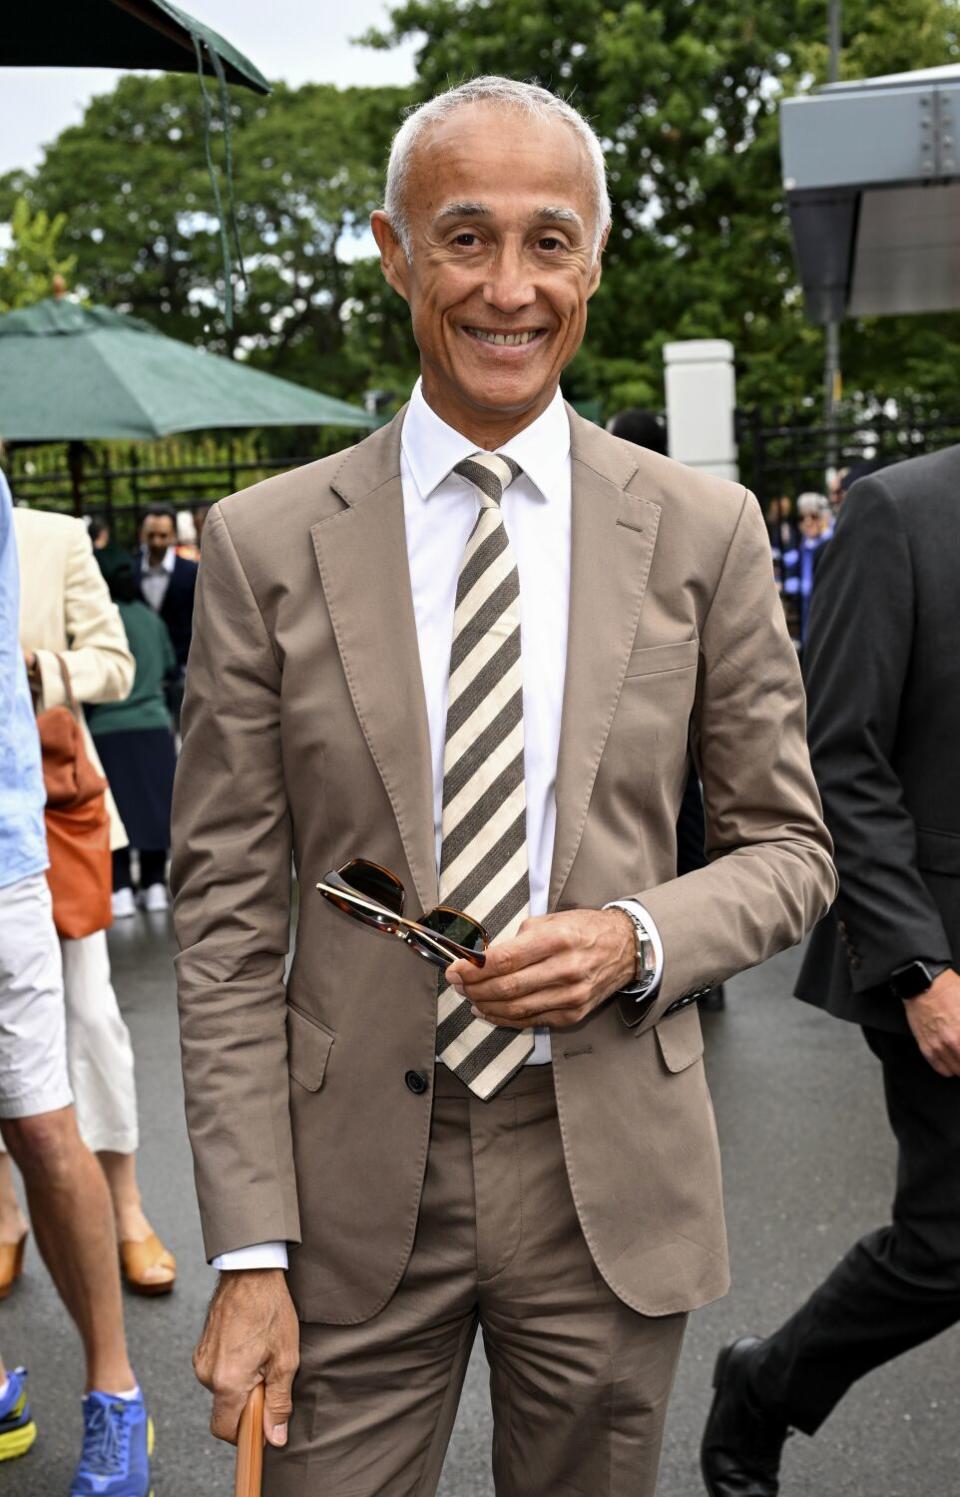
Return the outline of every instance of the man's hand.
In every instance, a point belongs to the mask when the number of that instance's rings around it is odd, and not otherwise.
[[[923,1056],[935,1071],[943,1077],[960,1077],[960,973],[948,967],[937,976],[926,992],[904,1002],[908,1022]]]
[[[213,1392],[211,1431],[215,1437],[236,1444],[241,1414],[251,1390],[260,1381],[265,1382],[264,1435],[273,1446],[286,1444],[288,1420],[292,1411],[291,1388],[299,1363],[299,1323],[282,1271],[277,1269],[248,1269],[223,1272],[210,1305],[205,1326],[193,1356],[194,1371],[201,1384]]]
[[[448,982],[472,1003],[478,1016],[496,1025],[520,1029],[541,1026],[564,1028],[577,1024],[607,998],[634,979],[636,960],[635,932],[631,920],[622,909],[577,910],[526,919],[515,937],[496,942],[487,950],[485,966],[480,969],[464,959],[455,962],[445,971]]]

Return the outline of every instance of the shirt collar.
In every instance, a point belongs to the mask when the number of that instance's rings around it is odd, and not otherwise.
[[[422,393],[422,383],[419,379],[413,390],[401,433],[402,449],[421,496],[426,500],[449,474],[456,463],[478,450],[474,443],[443,421],[430,407]],[[570,445],[569,419],[559,387],[549,406],[536,420],[497,450],[515,459],[542,496],[546,500],[554,493],[564,464],[569,461]]]
[[[168,546],[159,569],[154,567],[150,564],[148,548],[142,544],[141,553],[143,569],[156,575],[159,570],[171,575],[175,567],[176,557],[175,545]]]

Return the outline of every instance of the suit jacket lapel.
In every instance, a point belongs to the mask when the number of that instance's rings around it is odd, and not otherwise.
[[[571,412],[572,508],[572,540],[568,650],[556,788],[557,818],[549,897],[549,910],[556,910],[579,847],[599,763],[615,711],[636,632],[654,550],[661,507],[650,499],[626,491],[640,464],[628,448],[614,446],[603,432]]]
[[[429,733],[407,557],[400,466],[401,412],[393,421],[351,451],[331,484],[346,508],[312,526],[311,534],[329,613],[358,719],[391,803],[422,909],[432,909],[438,898],[434,835],[432,772]]]

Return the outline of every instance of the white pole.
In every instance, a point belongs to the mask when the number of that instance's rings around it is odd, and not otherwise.
[[[738,478],[735,418],[736,399],[733,345],[728,340],[691,340],[669,343],[664,349],[669,455],[686,464],[734,481]]]

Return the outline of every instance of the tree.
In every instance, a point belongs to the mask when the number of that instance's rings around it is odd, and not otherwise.
[[[400,89],[346,89],[310,84],[294,91],[281,85],[266,99],[231,94],[236,217],[250,287],[239,291],[234,332],[225,331],[222,315],[222,260],[204,148],[203,104],[196,79],[122,77],[113,91],[90,102],[82,123],[61,133],[35,173],[15,173],[0,183],[0,215],[21,194],[33,210],[67,213],[65,240],[76,256],[76,284],[91,300],[127,310],[162,327],[167,334],[223,352],[241,351],[261,367],[333,392],[357,395],[367,382],[368,371],[346,336],[350,307],[354,300],[350,244],[365,235],[370,211],[379,203],[387,148],[406,96]],[[215,119],[210,143],[222,175],[226,145],[222,125]]]
[[[66,214],[59,213],[52,217],[42,210],[32,214],[28,203],[22,196],[13,203],[10,219],[10,246],[0,257],[0,313],[35,303],[51,294],[54,277],[72,275],[75,262],[74,256],[61,257],[58,253],[58,242],[66,225]]]
[[[423,98],[459,79],[487,72],[538,81],[565,94],[587,114],[605,144],[615,214],[603,281],[592,306],[589,336],[565,383],[575,397],[601,396],[609,409],[628,403],[659,404],[662,397],[661,346],[675,337],[730,337],[738,352],[740,400],[749,405],[820,397],[823,334],[803,317],[781,187],[777,110],[780,99],[825,79],[826,8],[822,0],[756,1],[749,7],[673,0],[399,0],[386,32],[368,34],[367,43],[384,47],[419,36],[417,93]],[[864,321],[844,327],[843,352],[848,388],[877,399],[911,390],[960,406],[960,368],[955,356],[960,319],[955,315]],[[853,78],[944,63],[959,56],[955,0],[903,0],[896,10],[865,0],[846,0],[844,74]]]

